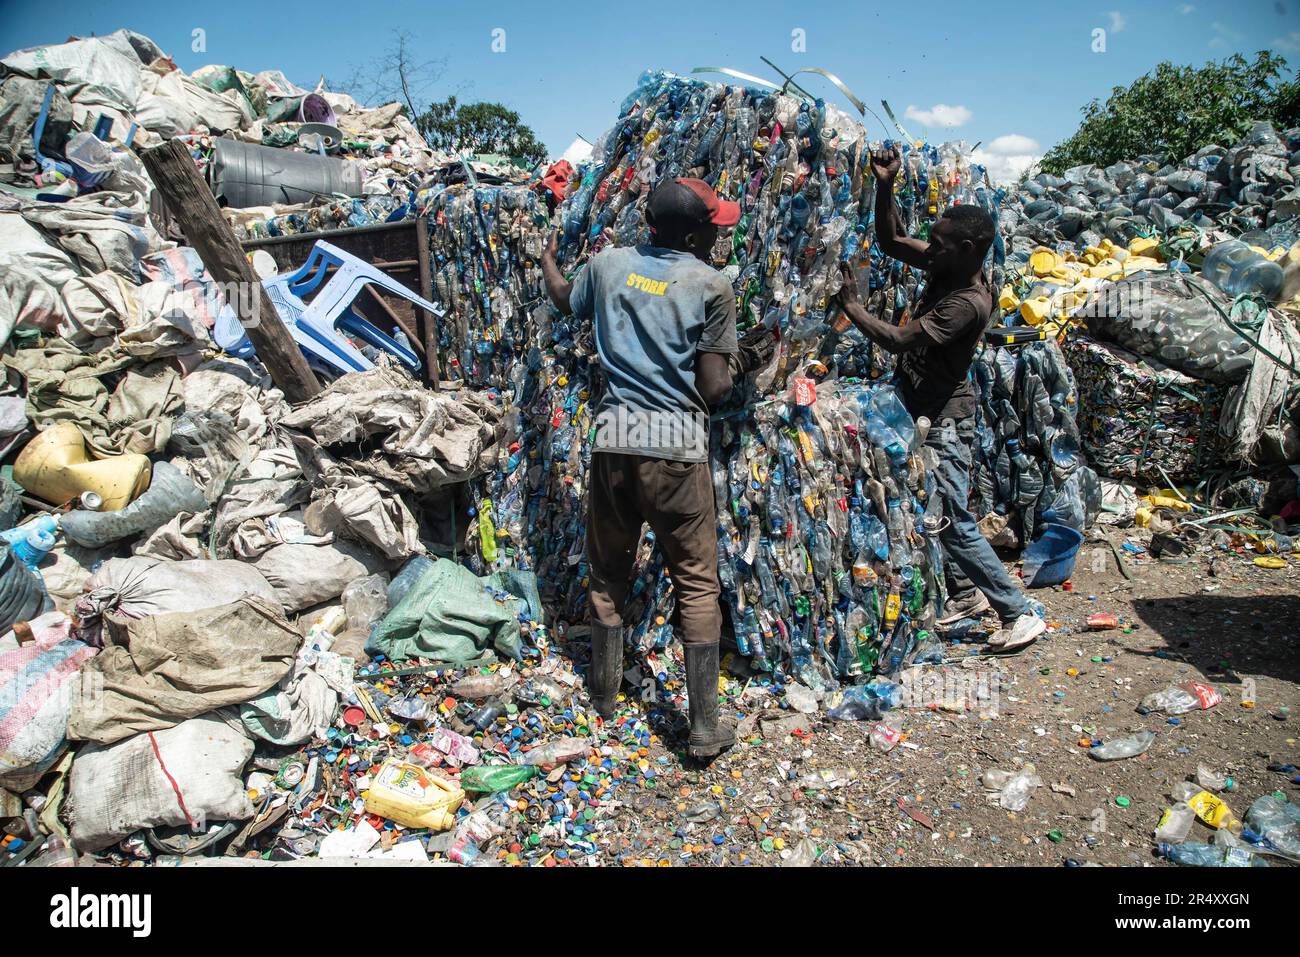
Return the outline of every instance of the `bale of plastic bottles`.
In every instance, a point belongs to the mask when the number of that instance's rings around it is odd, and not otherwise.
[[[976,417],[976,439],[972,457],[972,511],[980,518],[993,518],[999,527],[1010,528],[1007,544],[1024,546],[1036,538],[1040,525],[1063,524],[1083,533],[1092,525],[1100,506],[1100,485],[1096,474],[1086,463],[1077,416],[1078,396],[1074,375],[1060,347],[1052,339],[1015,348],[984,348],[977,356],[973,368],[979,398]]]
[[[1026,263],[1035,246],[1070,243],[1080,248],[1098,245],[1104,237],[1122,245],[1136,237],[1170,233],[1187,226],[1200,230],[1227,229],[1257,245],[1290,247],[1297,238],[1295,187],[1300,180],[1300,127],[1280,134],[1267,122],[1256,123],[1241,142],[1229,148],[1211,143],[1179,161],[1160,155],[1143,156],[1102,168],[1090,164],[1071,168],[1060,177],[1044,172],[1029,178],[1005,199],[1002,221],[1011,263]]]
[[[626,101],[560,210],[562,267],[571,273],[604,247],[648,240],[642,209],[651,188],[666,176],[699,176],[742,206],[742,219],[715,254],[736,288],[741,331],[761,323],[782,332],[779,352],[746,392],[715,418],[711,442],[726,628],[755,667],[792,673],[816,688],[867,673],[896,673],[907,663],[939,656],[931,625],[942,593],[932,482],[918,430],[883,377],[893,362],[855,331],[837,332],[828,321],[842,261],[855,267],[860,287],[880,314],[897,318],[918,299],[920,276],[873,251],[869,149],[863,126],[822,102],[649,72]],[[466,543],[484,570],[503,563],[535,568],[544,598],[559,618],[577,624],[586,618],[585,477],[591,454],[596,369],[590,327],[540,304],[527,318],[529,346],[510,377],[516,412],[497,472],[483,483]],[[996,215],[996,193],[960,147],[905,147],[897,198],[909,228],[919,236],[953,202],[979,202]],[[634,571],[626,617],[635,643],[647,650],[667,644],[673,634],[673,597],[661,558],[648,535]],[[492,231],[496,209],[481,220]]]
[[[1253,347],[1222,317],[1236,315],[1235,322],[1257,327],[1263,319],[1253,302],[1245,300],[1237,307],[1213,285],[1186,280],[1179,271],[1144,273],[1106,285],[1089,299],[1075,314],[1084,320],[1092,336],[1116,343],[1135,353],[1153,357],[1190,376],[1225,384],[1242,381],[1252,365]]]
[[[1140,357],[1119,347],[1076,333],[1065,342],[1063,350],[1076,375],[1079,389],[1078,426],[1091,464],[1100,474],[1117,479],[1139,479],[1164,486],[1168,481],[1199,480],[1208,472],[1223,466],[1222,445],[1218,429],[1227,390],[1225,386],[1191,377],[1161,364],[1158,360]]]

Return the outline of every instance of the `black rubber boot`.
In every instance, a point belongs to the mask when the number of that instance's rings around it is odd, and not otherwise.
[[[609,718],[613,715],[623,673],[623,636],[621,627],[615,628],[595,623],[591,625],[591,662],[587,677],[588,694],[595,710],[604,718]]]
[[[690,717],[690,730],[687,753],[693,758],[708,759],[736,743],[734,721],[721,721],[718,694],[719,664],[719,644],[684,644]]]

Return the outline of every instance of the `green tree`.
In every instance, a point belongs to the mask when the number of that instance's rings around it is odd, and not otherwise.
[[[488,102],[460,103],[453,94],[446,99],[431,103],[425,111],[416,117],[415,124],[431,147],[448,152],[497,153],[521,159],[533,165],[546,161],[548,154],[545,146],[538,141],[533,130],[521,122],[519,114],[501,104]]]
[[[1239,54],[1198,67],[1174,65],[1167,60],[1126,87],[1115,86],[1105,104],[1095,99],[1082,109],[1084,120],[1074,135],[1052,148],[1041,161],[1041,169],[1058,175],[1072,166],[1088,163],[1104,166],[1143,154],[1166,152],[1178,160],[1213,142],[1229,147],[1239,140],[1256,120],[1270,120],[1283,129],[1300,123],[1300,73],[1289,81],[1277,82],[1286,69],[1286,59],[1261,50],[1252,62]]]

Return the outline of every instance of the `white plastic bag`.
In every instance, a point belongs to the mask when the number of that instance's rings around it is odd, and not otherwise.
[[[95,851],[142,828],[190,824],[192,830],[204,830],[210,822],[248,819],[254,812],[239,774],[255,748],[251,741],[220,720],[204,715],[166,730],[141,734],[109,746],[90,745],[79,751],[72,765],[69,795],[72,836],[79,851]]]

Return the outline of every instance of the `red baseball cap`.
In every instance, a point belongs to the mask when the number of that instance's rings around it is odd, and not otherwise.
[[[722,227],[734,226],[739,220],[741,213],[739,204],[731,201],[722,201],[708,184],[698,178],[679,178],[661,183],[650,196],[648,203],[648,218],[652,224],[667,224],[671,219],[692,226],[710,222]]]

